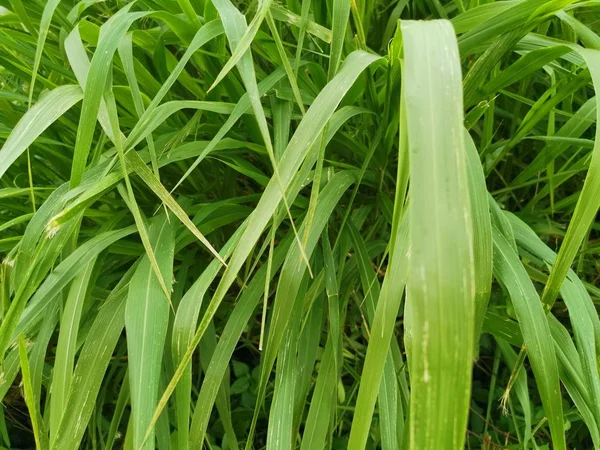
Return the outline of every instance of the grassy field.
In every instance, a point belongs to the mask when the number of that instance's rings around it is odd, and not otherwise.
[[[600,92],[600,1],[551,0],[0,0],[0,449],[222,449],[313,450],[600,449],[600,321],[595,308],[600,298],[600,127],[596,92]]]

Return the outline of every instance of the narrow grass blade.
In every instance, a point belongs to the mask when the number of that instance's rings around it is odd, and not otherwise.
[[[494,245],[494,275],[505,287],[508,291],[517,315],[527,352],[535,377],[552,435],[552,440],[556,449],[566,449],[563,416],[562,402],[560,395],[558,369],[549,329],[548,322],[538,295],[533,285],[514,250],[504,236],[495,229],[493,233]]]
[[[29,100],[29,104],[31,104],[33,96],[36,78],[38,73],[44,47],[54,13],[61,0],[50,0],[45,5],[41,20],[40,25],[33,68],[30,86]]]
[[[396,234],[394,241],[396,246],[391,253],[391,260],[384,279],[371,328],[369,344],[361,379],[349,441],[349,449],[364,449],[367,441],[377,394],[381,397],[386,391],[381,389],[385,384],[380,385],[386,359],[389,361],[388,353],[409,269],[408,258],[409,247],[408,232],[408,217],[404,220],[397,219],[398,229],[392,231]],[[397,214],[401,214],[400,206]]]
[[[0,178],[3,176],[14,161],[34,142],[37,137],[68,110],[83,98],[83,94],[81,90],[78,86],[70,85],[64,85],[56,88],[42,98],[26,113],[13,130],[0,151]]]
[[[218,260],[213,260],[207,268],[186,293],[180,301],[174,321],[172,335],[172,345],[173,365],[177,368],[184,357],[186,351],[192,341],[203,300],[211,283],[217,276],[221,266]],[[191,408],[192,374],[192,368],[189,363],[176,389],[178,436],[178,448],[183,449],[188,448],[189,424]],[[237,244],[244,228],[241,226],[222,249],[222,258],[227,259]]]
[[[129,165],[140,177],[158,196],[183,224],[196,236],[222,264],[226,266],[225,261],[197,228],[189,218],[187,214],[169,193],[142,160],[137,153],[132,153],[131,157],[127,160]]]
[[[138,12],[132,13],[128,12],[133,4],[129,4],[114,15],[101,27],[102,33],[92,59],[84,91],[82,108],[74,151],[70,182],[70,187],[73,188],[80,184],[86,166],[101,102],[106,86],[112,59],[120,41],[128,30],[132,23],[148,14],[147,12]]]
[[[134,448],[154,449],[154,437],[152,434],[143,445],[145,431],[150,423],[157,399],[163,349],[165,342],[169,317],[169,308],[168,299],[164,294],[149,260],[145,258],[140,264],[131,280],[125,313],[125,326],[127,334],[132,411],[134,423]],[[166,215],[161,215],[154,220],[149,230],[150,237],[163,278],[171,285],[174,244],[174,230]]]
[[[492,229],[487,190],[483,168],[475,145],[470,135],[465,131],[465,142],[466,162],[473,220],[474,245],[475,277],[475,302],[475,337],[476,343],[479,338],[492,287],[492,268],[493,256]]]
[[[34,438],[35,438],[36,448],[40,449],[44,449],[48,447],[47,436],[43,427],[43,423],[34,394],[32,384],[29,362],[26,343],[23,335],[19,335],[19,352],[21,368],[23,379],[25,401],[31,418]]]
[[[56,352],[56,357],[52,381],[50,410],[50,441],[52,445],[62,417],[72,379],[78,334],[80,326],[80,320],[85,299],[95,262],[93,257],[81,273],[75,277],[70,287],[61,321]]]
[[[260,26],[268,13],[273,0],[260,0],[258,9],[249,26],[245,26],[245,18],[244,21],[244,26],[240,26],[241,22],[235,25],[243,31],[243,35],[238,34],[238,36],[232,43],[233,54],[222,69],[209,89],[210,92],[241,60],[249,49],[258,31]],[[222,11],[229,7],[223,0],[214,0],[216,8]],[[234,19],[231,14],[226,14],[223,18],[224,23]],[[225,24],[226,28],[229,25]]]

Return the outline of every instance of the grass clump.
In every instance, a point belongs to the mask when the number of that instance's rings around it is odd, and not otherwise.
[[[17,449],[324,449],[600,448],[600,321],[598,317],[600,150],[596,88],[600,89],[599,4],[581,1],[383,0],[300,0],[244,2],[227,0],[43,1],[0,0],[0,385],[0,445]]]

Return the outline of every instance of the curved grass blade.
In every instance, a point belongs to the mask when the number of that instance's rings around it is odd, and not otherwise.
[[[215,7],[220,11],[225,27],[229,27],[229,21],[233,21],[234,25],[230,28],[240,29],[236,31],[237,36],[234,40],[230,37],[232,45],[233,53],[214,81],[209,89],[210,92],[231,70],[245,56],[270,8],[271,4],[274,0],[260,0],[258,9],[249,26],[246,26],[245,18],[239,14],[229,14],[223,15],[221,12],[230,11],[230,4],[226,4],[227,0],[212,0]],[[243,26],[241,21],[240,16],[243,18]],[[243,35],[239,36],[242,31]]]
[[[37,137],[68,110],[83,98],[83,94],[81,90],[78,86],[70,85],[64,85],[56,88],[43,97],[26,113],[13,130],[0,151],[0,178],[4,175],[13,162],[34,142]]]

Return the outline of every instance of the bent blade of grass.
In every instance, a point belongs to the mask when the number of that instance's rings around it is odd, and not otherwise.
[[[165,280],[158,263],[150,238],[145,219],[140,209],[133,190],[128,174],[119,123],[117,107],[112,86],[112,78],[110,81],[110,88],[106,90],[104,98],[106,100],[109,122],[115,141],[115,145],[120,167],[125,183],[125,189],[121,185],[117,186],[119,192],[134,218],[135,224],[142,242],[145,252],[149,259],[151,266],[168,301],[171,306],[171,289],[167,286],[168,282]]]
[[[233,53],[210,87],[209,92],[220,83],[220,82],[247,53],[259,29],[269,10],[273,0],[259,0],[259,4],[258,9],[249,26],[246,25],[245,18],[238,12],[238,14],[234,14],[225,0],[213,0],[213,4],[218,9],[226,28],[230,27],[230,22],[236,29],[237,38],[233,41],[228,32]],[[243,26],[241,20],[239,16],[243,17]],[[222,14],[227,11],[232,14]],[[239,35],[243,32],[243,35]]]
[[[3,176],[11,165],[35,140],[35,139],[60,117],[83,98],[83,94],[80,88],[74,85],[65,85],[56,88],[43,97],[25,114],[14,128],[0,151],[0,178]]]
[[[152,433],[143,445],[144,433],[150,422],[157,400],[162,362],[162,357],[169,319],[169,303],[150,262],[147,257],[142,260],[131,280],[125,311],[125,327],[127,335],[127,342],[129,366],[129,381],[131,389],[131,397],[134,437],[134,448],[139,449],[148,449],[155,448]],[[167,280],[168,288],[171,287],[174,246],[174,229],[167,216],[164,214],[154,219],[149,230],[150,237],[163,279]]]
[[[224,260],[189,218],[187,214],[183,209],[160,182],[156,176],[143,161],[137,152],[132,152],[130,156],[127,160],[127,165],[131,167],[152,190],[197,239],[204,244],[211,253],[225,266],[227,266]]]
[[[409,366],[412,389],[410,411],[410,449],[442,447],[463,448],[469,407],[474,340],[475,296],[475,269],[473,251],[473,222],[467,174],[463,128],[462,81],[458,48],[452,25],[448,21],[414,22],[401,22],[404,44],[404,76],[410,157],[411,195],[409,206],[409,239],[411,264],[407,285],[407,304],[410,310],[410,353]]]
[[[508,241],[498,230],[493,229],[494,247],[494,276],[505,287],[509,294],[518,319],[529,359],[536,381],[546,416],[548,419],[554,447],[562,450],[566,449],[562,402],[560,391],[558,367],[547,318],[537,293],[515,250]]]

